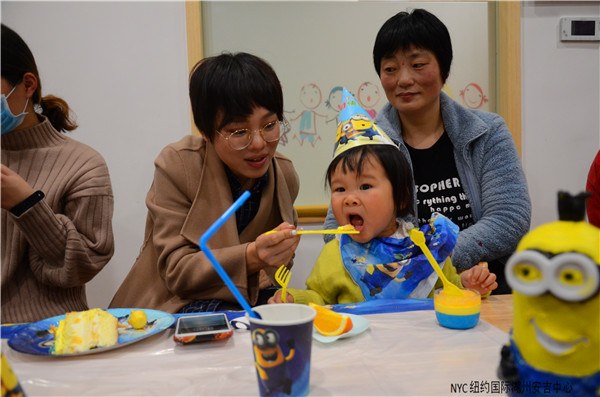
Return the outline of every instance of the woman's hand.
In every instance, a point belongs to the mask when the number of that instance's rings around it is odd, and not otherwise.
[[[286,302],[283,302],[281,298],[282,292],[281,290],[278,290],[272,297],[268,299],[268,304],[287,303],[294,303],[294,299],[292,295],[288,293],[286,293]]]
[[[259,290],[260,290],[273,286],[273,282],[271,279],[264,270],[261,269],[259,273]]]
[[[482,296],[490,292],[498,287],[495,274],[490,272],[488,268],[483,266],[477,265],[461,273],[461,280],[463,287],[473,289],[479,291]]]
[[[278,233],[264,234],[260,235],[255,241],[249,244],[246,253],[248,273],[251,274],[264,268],[269,266],[279,268],[281,265],[289,263],[300,241],[300,236],[293,236],[292,232],[296,228],[285,221],[274,230]]]
[[[1,208],[9,210],[26,199],[35,192],[31,186],[19,175],[6,166],[1,164],[1,174],[0,178],[1,194],[0,201],[1,199]]]

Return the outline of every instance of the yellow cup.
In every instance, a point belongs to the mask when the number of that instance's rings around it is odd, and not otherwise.
[[[480,314],[481,304],[481,296],[478,291],[470,289],[463,289],[465,296],[454,296],[446,295],[443,289],[437,289],[434,294],[434,307],[437,319],[440,325],[448,328],[459,329],[468,329],[473,327],[478,323]]]

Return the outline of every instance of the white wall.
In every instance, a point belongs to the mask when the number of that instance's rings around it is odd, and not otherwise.
[[[559,19],[564,16],[600,16],[600,2],[573,2],[563,1],[545,2],[525,2],[522,6],[522,117],[523,145],[522,156],[533,205],[532,227],[558,219],[557,192],[562,189],[575,193],[585,190],[586,179],[591,163],[600,147],[600,59],[599,42],[561,42],[559,38]]]
[[[1,2],[2,22],[20,34],[32,50],[40,72],[44,94],[53,94],[64,98],[76,113],[79,128],[68,135],[92,146],[104,156],[110,172],[115,199],[113,225],[115,236],[115,253],[111,261],[87,286],[88,299],[91,306],[106,307],[132,265],[142,244],[146,211],[144,200],[152,180],[154,159],[163,146],[190,132],[190,114],[187,90],[187,50],[184,2]]]
[[[114,257],[103,271],[89,284],[88,295],[91,306],[106,306],[133,263],[141,245],[146,213],[144,199],[152,179],[153,161],[161,148],[189,132],[190,115],[187,91],[187,58],[185,24],[185,7],[183,2],[13,2],[1,1],[2,22],[17,31],[31,47],[39,67],[45,94],[51,93],[65,98],[76,112],[80,126],[71,136],[91,145],[103,154],[109,166],[115,195],[115,215],[113,219],[116,248]],[[584,189],[589,165],[600,146],[599,95],[599,43],[561,43],[558,38],[558,21],[561,16],[599,16],[600,2],[542,2],[522,4],[522,44],[523,160],[533,202],[533,226],[556,219],[556,193],[560,188],[576,192]],[[291,281],[293,287],[302,287],[323,244],[320,236],[302,236]],[[313,230],[320,225],[306,225]]]

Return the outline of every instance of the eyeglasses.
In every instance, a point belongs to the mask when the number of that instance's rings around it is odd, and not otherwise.
[[[281,131],[283,128],[284,133],[289,131],[289,124],[285,119],[282,121],[275,121],[267,123],[261,128],[257,130],[241,129],[231,132],[232,133],[227,132],[215,131],[226,140],[231,149],[236,150],[242,150],[249,146],[253,137],[253,132],[257,131],[266,142],[277,142],[280,138]]]

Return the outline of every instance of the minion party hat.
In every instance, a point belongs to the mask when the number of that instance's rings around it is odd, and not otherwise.
[[[345,151],[358,146],[368,144],[387,144],[397,147],[382,129],[377,126],[371,116],[359,105],[357,100],[344,88],[342,94],[341,109],[339,113],[339,122],[336,135],[334,150],[334,158]]]

